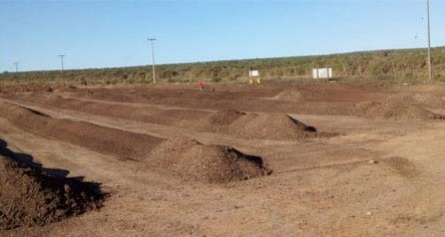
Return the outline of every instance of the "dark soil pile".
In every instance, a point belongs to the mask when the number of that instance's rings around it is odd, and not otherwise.
[[[221,110],[211,115],[209,119],[209,123],[212,125],[221,126],[227,126],[233,123],[234,121],[243,116],[246,115],[244,112],[242,112],[235,110]]]
[[[389,165],[390,168],[395,172],[401,176],[407,178],[413,178],[418,176],[420,172],[420,171],[414,163],[407,159],[402,157],[391,157],[383,160],[383,163]]]
[[[311,138],[327,135],[322,133],[317,133],[317,130],[313,127],[308,126],[301,122],[285,114],[278,113],[252,114],[247,114],[241,117],[234,122],[229,127],[230,131],[243,137],[259,139],[284,140],[291,140]]]
[[[301,93],[297,90],[296,89],[293,89],[289,90],[285,90],[280,93],[277,95],[271,98],[272,100],[276,100],[290,102],[296,102],[301,101],[302,97]]]
[[[314,127],[308,126],[301,122],[283,113],[246,113],[233,110],[223,110],[217,112],[206,118],[202,125],[198,125],[198,130],[224,133],[239,136],[244,138],[255,139],[286,140],[291,140],[331,136],[334,134],[322,133],[318,132]]]
[[[162,109],[148,106],[140,107],[135,107],[121,104],[99,103],[101,102],[83,101],[78,99],[66,98],[59,96],[44,96],[34,95],[39,99],[33,100],[25,99],[27,103],[35,104],[47,108],[57,108],[76,111],[80,111],[86,113],[103,116],[121,118],[131,120],[163,125],[185,127],[192,126],[194,121],[199,119],[204,116],[208,115],[208,112],[194,110],[172,109]],[[28,98],[24,96],[23,97],[15,96],[15,98]]]
[[[49,223],[59,221],[68,217],[78,215],[90,210],[96,209],[102,206],[103,195],[100,192],[97,184],[87,183],[72,178],[58,177],[51,177],[45,174],[40,170],[18,162],[8,157],[0,156],[0,230],[5,229],[9,229],[21,226],[43,225]]]
[[[112,128],[105,127],[85,122],[74,121],[65,119],[54,119],[38,111],[14,105],[8,103],[0,102],[0,106],[2,109],[3,116],[15,125],[28,131],[74,144],[105,154],[113,155],[122,159],[137,160],[143,160],[156,145],[163,141],[163,139],[143,134],[140,134]]]
[[[197,141],[183,138],[166,141],[157,147],[152,153],[151,160],[156,166],[173,172],[185,180],[197,180],[212,183],[221,183],[245,180],[256,177],[270,174],[270,170],[265,167],[261,158],[254,156],[249,156],[242,153],[233,148],[229,147],[214,145],[206,145],[202,144]]]
[[[397,95],[390,97],[386,102],[367,102],[356,105],[356,109],[362,114],[367,117],[379,117],[387,119],[402,120],[444,120],[445,116],[440,114],[435,113],[425,108],[425,106],[419,100],[419,98],[414,98],[413,96],[401,95]]]
[[[230,134],[229,127],[231,124],[241,117],[247,115],[243,112],[235,110],[218,110],[218,111],[209,115],[202,117],[202,119],[196,120],[188,128],[193,128],[199,131]]]

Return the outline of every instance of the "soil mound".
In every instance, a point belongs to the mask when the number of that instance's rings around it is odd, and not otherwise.
[[[221,126],[227,126],[233,123],[234,121],[243,116],[246,115],[244,112],[242,112],[235,110],[223,110],[216,112],[217,113],[211,115],[209,119],[209,123],[212,125]]]
[[[244,137],[260,139],[283,140],[292,140],[319,137],[327,134],[317,133],[317,131],[314,127],[308,126],[301,122],[285,114],[278,113],[256,114],[246,114],[238,119],[230,125],[230,130],[234,133]]]
[[[390,157],[390,158],[383,160],[383,163],[388,165],[393,171],[397,173],[401,176],[407,178],[413,178],[417,176],[420,172],[414,163],[413,163],[407,159],[402,157]]]
[[[438,114],[435,113],[421,107],[422,106],[416,105],[404,104],[402,105],[394,105],[390,106],[384,114],[384,117],[388,119],[392,119],[401,120],[405,119],[412,120],[445,120],[445,116]]]
[[[205,131],[219,132],[239,136],[244,138],[255,139],[284,140],[291,140],[311,138],[329,137],[335,135],[327,133],[319,132],[314,127],[308,126],[286,114],[280,113],[246,113],[234,110],[223,110],[215,113],[208,117],[206,117],[202,123],[197,125],[197,129]]]
[[[381,117],[386,119],[405,120],[444,120],[445,116],[440,114],[435,113],[425,108],[425,105],[419,102],[419,98],[416,98],[412,96],[402,95],[396,95],[383,102],[367,102],[359,104],[356,107],[361,113],[368,117]]]
[[[16,161],[11,158],[0,156],[0,229],[9,229],[24,226],[42,225],[53,222],[59,221],[68,217],[81,214],[89,210],[96,209],[102,206],[103,195],[100,192],[97,184],[85,183],[73,178],[51,177],[45,174],[40,170]]]
[[[273,100],[277,100],[291,102],[296,102],[301,101],[302,97],[301,93],[297,90],[293,89],[289,90],[285,90],[280,93],[277,95],[271,98]]]
[[[221,183],[245,180],[256,177],[266,175],[272,173],[264,165],[260,157],[246,155],[233,148],[229,147],[214,145],[206,145],[202,144],[197,141],[183,138],[180,138],[172,140],[166,141],[159,145],[152,153],[152,158],[155,165],[161,168],[172,171],[185,180],[197,180],[212,183]]]
[[[443,98],[444,94],[438,93],[417,93],[412,96],[414,101],[415,101],[428,108],[436,109],[439,108],[445,108],[445,101]]]

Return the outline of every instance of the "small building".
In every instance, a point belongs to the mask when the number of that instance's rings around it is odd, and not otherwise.
[[[332,68],[316,68],[314,69],[313,70],[313,79],[331,79],[333,76],[333,72]]]
[[[249,77],[259,77],[260,75],[259,70],[254,69],[250,68],[252,69],[249,69]]]

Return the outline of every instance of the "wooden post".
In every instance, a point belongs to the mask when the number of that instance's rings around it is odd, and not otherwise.
[[[394,75],[394,79],[397,80],[397,74],[395,64],[393,61],[392,63]]]

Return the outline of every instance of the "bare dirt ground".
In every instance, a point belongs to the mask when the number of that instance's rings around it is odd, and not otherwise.
[[[19,93],[4,91],[0,94],[0,137],[11,151],[26,155],[46,168],[70,171],[68,177],[84,177],[85,181],[100,183],[102,190],[108,194],[102,208],[43,226],[26,226],[0,231],[1,236],[445,236],[445,88],[438,86],[418,86],[387,89],[328,84],[292,87],[281,85],[215,85],[198,92],[192,85],[168,85],[75,89]]]

